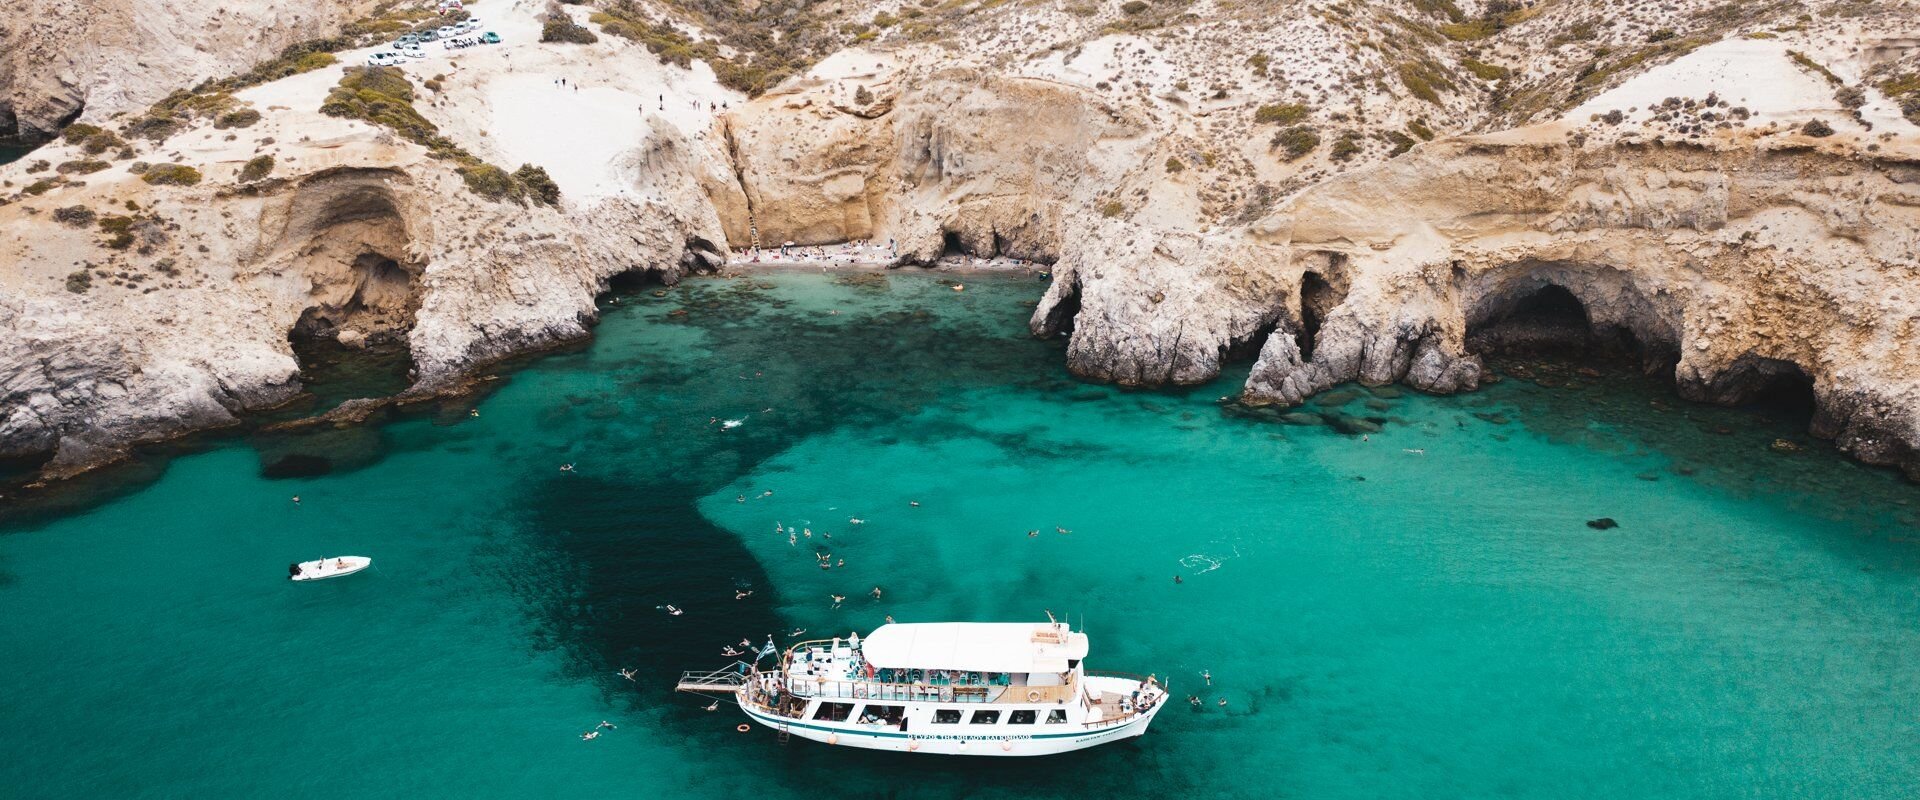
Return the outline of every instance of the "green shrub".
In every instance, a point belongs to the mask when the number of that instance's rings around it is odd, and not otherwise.
[[[99,218],[98,227],[107,238],[103,243],[106,247],[116,250],[124,250],[131,246],[135,239],[131,229],[138,220],[134,217],[118,215],[108,215]]]
[[[1805,123],[1801,129],[1801,133],[1813,137],[1821,138],[1832,136],[1835,132],[1831,126],[1823,120],[1816,118]]]
[[[1417,119],[1408,123],[1407,130],[1423,141],[1432,141],[1435,137],[1435,133],[1423,120]]]
[[[97,218],[96,212],[84,206],[78,205],[73,205],[56,209],[51,216],[60,223],[75,227],[86,227],[92,225]]]
[[[249,183],[261,180],[271,173],[275,165],[275,160],[273,156],[263,154],[247,161],[239,173],[238,180],[242,183]]]
[[[1120,6],[1120,10],[1127,15],[1137,15],[1143,13],[1149,9],[1150,5],[1143,0],[1130,0]]]
[[[563,16],[557,16],[546,21],[542,29],[541,42],[564,42],[590,44],[598,41],[598,36],[588,29]]]
[[[201,182],[202,174],[196,169],[188,166],[176,164],[160,164],[151,166],[141,177],[144,181],[153,185],[191,186]]]
[[[56,167],[56,171],[63,174],[90,174],[107,169],[111,166],[107,161],[90,160],[77,160],[64,162]]]
[[[1165,163],[1165,168],[1168,173],[1172,174],[1184,171],[1186,168],[1185,164],[1176,157],[1169,157]]]
[[[66,279],[65,284],[67,291],[77,294],[84,294],[91,288],[92,282],[91,276],[86,270],[82,269],[69,274]]]
[[[858,86],[854,95],[854,104],[863,106],[868,105],[874,102],[874,95],[864,86]]]
[[[261,118],[261,113],[251,108],[242,108],[222,115],[216,118],[213,126],[217,129],[244,128],[256,124]]]
[[[1402,64],[1398,69],[1398,74],[1401,81],[1409,90],[1413,96],[1434,104],[1441,104],[1441,98],[1429,80],[1430,74],[1416,65],[1410,64]]]
[[[1110,218],[1120,217],[1126,210],[1124,205],[1119,200],[1111,200],[1098,207],[1103,217]]]
[[[127,145],[114,131],[101,130],[86,137],[81,144],[83,151],[90,155],[97,155],[111,149],[119,149]]]
[[[1389,157],[1396,157],[1410,150],[1416,143],[1413,138],[1402,132],[1389,130],[1381,134],[1392,146]]]
[[[1482,79],[1490,81],[1502,79],[1511,75],[1511,70],[1505,67],[1484,63],[1472,58],[1465,58],[1462,65],[1470,72]]]
[[[1330,151],[1330,157],[1337,161],[1346,161],[1362,152],[1363,148],[1361,138],[1358,133],[1351,131],[1342,132],[1341,138],[1335,142]]]
[[[59,182],[49,179],[42,179],[27,186],[22,190],[27,195],[37,196],[41,195],[57,186]]]
[[[1286,160],[1291,161],[1297,160],[1313,151],[1320,143],[1319,135],[1312,126],[1300,125],[1280,130],[1274,135],[1269,147],[1281,149],[1285,154]]]
[[[560,189],[543,168],[529,164],[524,164],[512,174],[514,180],[524,187],[527,196],[535,202],[546,205],[557,205],[561,194]]]
[[[1262,76],[1266,75],[1271,59],[1267,54],[1261,53],[1256,53],[1248,58],[1246,63],[1251,67],[1255,73]]]
[[[1291,125],[1304,121],[1309,113],[1308,107],[1302,104],[1294,103],[1259,106],[1253,118],[1257,124],[1268,124]]]
[[[104,132],[102,128],[90,124],[77,122],[69,125],[62,131],[61,136],[67,143],[78,144],[96,134]]]
[[[461,168],[460,172],[468,189],[476,194],[491,200],[518,199],[523,195],[524,191],[508,172],[490,164],[482,163]]]

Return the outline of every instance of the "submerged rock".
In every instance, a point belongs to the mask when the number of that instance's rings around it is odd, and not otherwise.
[[[1603,517],[1585,522],[1587,527],[1598,530],[1607,530],[1619,527],[1619,524],[1612,518]]]

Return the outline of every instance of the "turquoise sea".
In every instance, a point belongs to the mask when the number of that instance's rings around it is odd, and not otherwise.
[[[29,148],[0,144],[0,164],[5,164],[19,159],[31,151]]]
[[[784,272],[641,288],[608,297],[592,344],[503,369],[486,394],[335,431],[210,436],[147,454],[136,465],[0,503],[0,789],[6,797],[1133,797],[1910,798],[1920,789],[1920,492],[1892,473],[1851,464],[1806,435],[1794,413],[1696,407],[1623,369],[1519,363],[1507,381],[1458,398],[1345,388],[1293,417],[1226,404],[1246,366],[1205,387],[1144,393],[1076,382],[1064,372],[1062,343],[1031,340],[1024,322],[1045,283],[1031,276]],[[900,621],[1041,619],[1049,609],[1091,632],[1093,668],[1155,673],[1206,704],[1169,708],[1141,740],[1047,760],[960,760],[868,753],[733,731],[741,715],[667,690],[681,669],[724,666],[723,645],[806,629],[806,638]],[[373,555],[376,571],[315,585],[284,581],[287,563],[334,554]],[[328,400],[393,383],[392,366],[313,368]],[[1380,421],[1365,439],[1318,422],[1337,413]],[[603,719],[619,726],[594,742],[577,737]],[[791,545],[776,523],[813,532]]]

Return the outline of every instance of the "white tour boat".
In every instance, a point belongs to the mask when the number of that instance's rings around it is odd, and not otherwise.
[[[1083,661],[1088,651],[1088,637],[1059,622],[1042,623],[933,623],[884,625],[865,637],[806,641],[790,646],[769,671],[743,661],[721,671],[685,673],[677,687],[680,691],[730,694],[752,721],[778,731],[783,741],[791,734],[836,745],[896,751],[962,755],[1029,756],[1062,753],[1142,735],[1168,698],[1167,688],[1151,677],[1086,670]],[[771,640],[760,661],[774,656]]]
[[[371,565],[371,558],[356,556],[339,556],[294,564],[289,567],[289,579],[293,581],[313,581],[349,575],[365,569]]]

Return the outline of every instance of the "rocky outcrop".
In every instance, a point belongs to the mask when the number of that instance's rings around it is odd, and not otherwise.
[[[659,176],[648,193],[559,208],[489,201],[467,190],[450,163],[357,122],[283,110],[254,130],[280,164],[271,180],[241,185],[235,176],[253,146],[222,156],[231,145],[210,130],[169,142],[208,161],[206,181],[191,187],[153,186],[118,167],[38,200],[0,207],[1,245],[20,259],[0,277],[0,458],[52,453],[49,474],[66,474],[115,459],[131,445],[234,423],[240,415],[286,402],[303,390],[289,335],[305,333],[406,343],[413,360],[416,395],[451,386],[492,360],[584,337],[596,314],[594,298],[614,275],[638,271],[667,282],[718,264],[719,226],[692,171]],[[103,248],[98,230],[60,224],[44,211],[53,203],[111,214],[123,210],[160,233],[122,251]],[[669,128],[650,135],[647,158],[664,165],[685,158],[690,144]],[[87,286],[71,284],[74,264],[82,264]]]
[[[26,0],[24,6],[11,5],[0,25],[0,139],[16,137],[29,142],[48,138],[76,116],[91,121],[105,120],[118,113],[142,109],[175,90],[243,71],[297,41],[331,35],[375,6],[375,0],[261,0],[239,4],[209,0]]]

